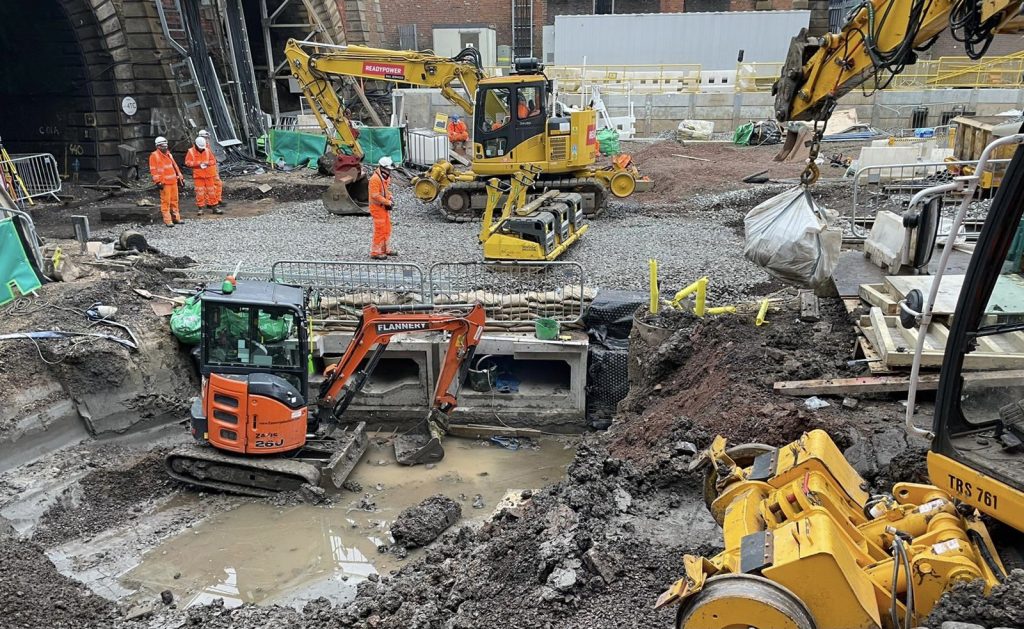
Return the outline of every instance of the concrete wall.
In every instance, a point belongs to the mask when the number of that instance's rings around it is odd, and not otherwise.
[[[939,126],[942,112],[951,110],[957,104],[980,115],[993,115],[1011,108],[1024,108],[1024,89],[967,89],[880,92],[867,98],[858,90],[840,99],[839,108],[855,107],[860,121],[882,129],[910,128],[911,110],[924,105],[929,109],[928,125]],[[643,137],[676,130],[679,120],[696,119],[715,121],[715,132],[731,132],[737,126],[748,121],[773,118],[774,99],[769,93],[676,93],[643,95],[632,98],[638,136]],[[430,128],[436,113],[463,113],[443,98],[438,90],[399,90],[404,94],[406,114],[410,128]],[[624,95],[609,94],[602,96],[611,116],[628,115],[628,98]]]

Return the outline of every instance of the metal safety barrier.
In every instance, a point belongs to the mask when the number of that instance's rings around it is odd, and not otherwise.
[[[597,292],[586,285],[583,267],[577,262],[535,262],[513,263],[481,262],[446,262],[433,264],[426,276],[419,265],[408,263],[301,260],[281,260],[273,263],[270,273],[241,269],[237,279],[271,281],[301,287],[308,292],[307,308],[313,323],[350,325],[358,319],[365,305],[431,304],[437,306],[480,301],[485,307],[488,321],[493,327],[512,328],[534,324],[537,319],[550,318],[566,325],[578,322]],[[177,276],[198,282],[219,282],[232,273],[234,269],[215,266],[199,266],[186,269],[171,269]]]
[[[849,217],[853,239],[865,239],[869,235],[865,228],[872,224],[874,214],[885,209],[900,211],[916,192],[928,187],[953,180],[954,176],[965,168],[975,168],[978,162],[974,160],[954,160],[956,161],[926,162],[866,166],[858,169],[854,175],[851,213]],[[1004,172],[1010,159],[988,160],[987,169],[996,174]],[[955,206],[961,201],[951,194],[943,197],[943,206]]]
[[[298,286],[308,290],[308,305],[310,316],[315,322],[323,323],[355,321],[360,316],[362,308],[368,304],[400,304],[423,303],[423,271],[418,265],[409,263],[327,261],[304,260],[281,260],[273,263],[270,276],[272,281]]]
[[[0,171],[6,177],[10,177],[15,199],[19,201],[24,201],[47,196],[52,196],[56,201],[60,201],[57,193],[63,188],[57,165],[57,161],[52,154],[46,153],[39,154],[23,154],[11,155],[9,160],[0,160]]]
[[[510,325],[533,324],[538,318],[549,318],[565,324],[578,323],[593,297],[595,292],[586,286],[583,267],[577,262],[533,262],[511,263],[487,262],[441,262],[430,266],[425,295],[435,305],[454,303],[481,302],[485,307],[489,322]]]

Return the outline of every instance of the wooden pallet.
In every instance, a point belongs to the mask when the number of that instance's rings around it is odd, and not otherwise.
[[[904,329],[896,316],[886,316],[880,308],[872,307],[869,315],[861,318],[860,328],[882,359],[883,364],[888,368],[911,367],[918,337],[918,329]],[[964,369],[973,370],[1014,369],[1024,368],[1024,332],[1013,332],[978,338],[978,348],[965,357]],[[938,368],[942,365],[949,328],[943,323],[933,321],[925,336],[921,367],[926,368]]]

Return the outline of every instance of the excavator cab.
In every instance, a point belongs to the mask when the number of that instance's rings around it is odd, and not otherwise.
[[[192,435],[221,450],[243,454],[264,454],[285,452],[301,448],[305,443],[307,433],[316,432],[315,420],[310,422],[308,410],[307,342],[303,314],[303,293],[301,289],[268,282],[240,282],[232,292],[225,292],[218,286],[210,285],[202,295],[201,373],[203,380],[203,393],[192,416]]]
[[[1024,148],[1018,147],[995,197],[964,278],[943,361],[932,430],[934,436],[927,460],[930,480],[960,500],[1018,530],[1024,532],[1024,376],[1019,372],[996,372],[992,375],[964,374],[964,367],[976,367],[980,357],[969,355],[973,351],[997,356],[1024,352],[1024,178]]]

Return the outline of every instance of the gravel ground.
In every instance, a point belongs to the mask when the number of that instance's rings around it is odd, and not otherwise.
[[[738,298],[769,279],[766,273],[742,258],[741,214],[771,193],[777,186],[715,195],[697,195],[678,205],[659,205],[635,201],[612,204],[603,216],[593,221],[590,232],[561,259],[578,262],[583,266],[591,286],[646,291],[649,257],[659,260],[663,291],[675,291],[705,274],[711,278],[712,298],[717,301]],[[188,256],[201,263],[232,268],[241,259],[245,269],[267,270],[276,259],[367,260],[373,223],[369,217],[341,217],[329,215],[317,201],[281,203],[268,214],[211,221],[198,220],[186,209],[184,223],[170,230],[161,225],[141,226],[122,225],[109,231],[112,236],[128,226],[142,231],[152,245],[169,254]],[[393,244],[401,254],[397,261],[419,263],[424,269],[440,261],[469,261],[482,259],[477,237],[480,223],[460,224],[444,221],[435,207],[422,205],[413,198],[410,189],[396,187]]]

